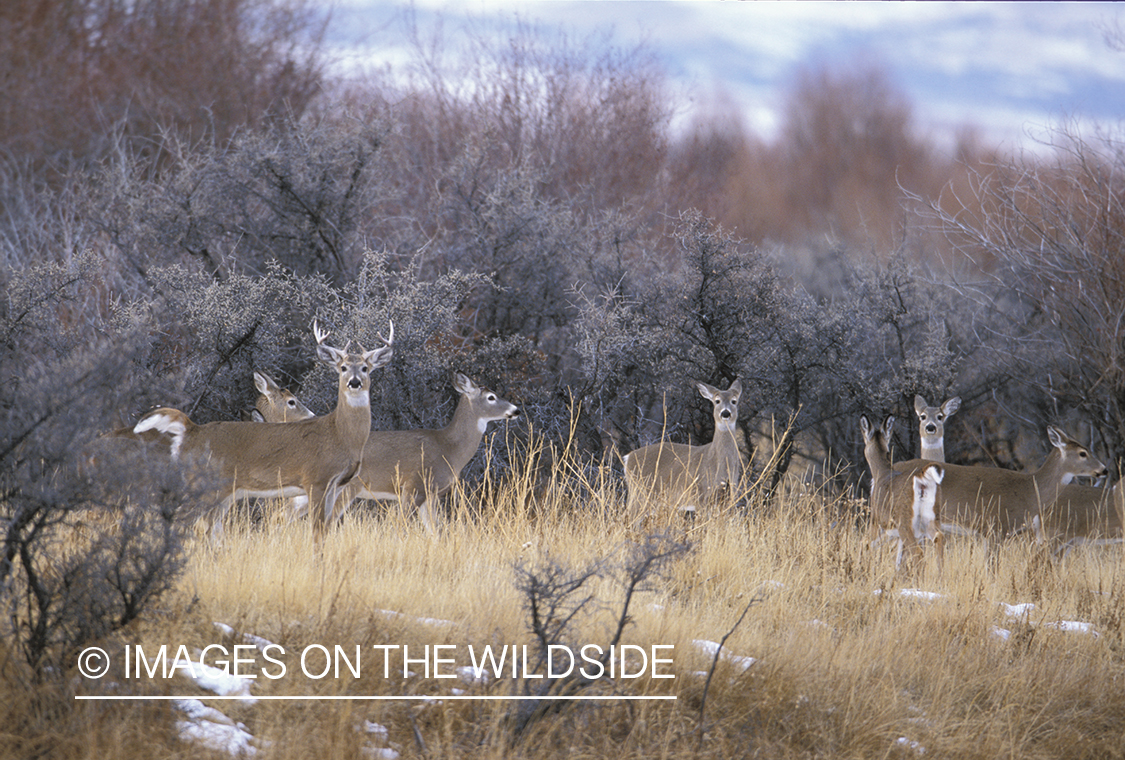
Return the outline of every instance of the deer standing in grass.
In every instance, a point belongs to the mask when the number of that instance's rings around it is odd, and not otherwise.
[[[879,428],[873,427],[865,415],[860,417],[860,424],[865,444],[864,453],[871,475],[870,500],[871,520],[866,540],[873,548],[886,538],[900,539],[896,520],[891,511],[891,501],[886,497],[889,483],[894,474],[891,462],[890,445],[895,419],[890,414],[885,418],[883,426]]]
[[[452,489],[462,471],[479,447],[489,422],[515,418],[520,414],[519,408],[490,390],[479,386],[463,374],[455,373],[452,381],[460,397],[452,419],[445,428],[434,430],[372,431],[365,445],[362,464],[357,477],[341,497],[341,515],[354,498],[378,500],[398,500],[402,505],[419,510],[424,527],[430,535],[436,535],[435,507],[439,498]]]
[[[1036,531],[1041,541],[1046,542],[1054,554],[1064,555],[1078,545],[1106,545],[1120,543],[1124,540],[1122,527],[1125,522],[1125,490],[1119,482],[1111,487],[1107,485],[1098,487],[1068,484],[1060,492],[1057,500],[1034,519]]]
[[[919,458],[939,462],[945,462],[944,447],[944,425],[947,419],[960,409],[961,399],[958,395],[947,400],[939,406],[930,406],[927,400],[920,395],[916,395],[914,399],[914,408],[919,421],[921,449]]]
[[[985,539],[1006,538],[1032,526],[1034,518],[1052,507],[1064,486],[1075,477],[1104,475],[1106,467],[1082,445],[1055,427],[1048,427],[1048,438],[1053,448],[1043,465],[1035,471],[1026,473],[992,467],[945,465],[940,508],[943,529],[952,532],[984,535]],[[887,493],[892,505],[912,498],[912,485],[904,478],[892,477],[888,483]],[[892,472],[912,475],[921,474],[932,461],[917,459],[894,464]]]
[[[337,407],[327,415],[284,424],[260,422],[214,422],[196,426],[182,411],[163,407],[145,415],[133,429],[136,434],[155,429],[172,437],[172,458],[189,457],[215,466],[224,488],[216,497],[218,508],[212,523],[212,536],[217,537],[224,515],[235,500],[250,497],[291,497],[303,494],[314,508],[314,524],[319,536],[332,519],[336,501],[344,485],[358,473],[370,429],[370,372],[388,363],[393,353],[393,323],[381,349],[350,353],[350,343],[342,350],[324,344],[327,335],[313,322],[319,359],[334,366],[339,376]]]
[[[892,465],[889,444],[893,429],[894,416],[886,417],[882,428],[874,428],[866,416],[861,416],[860,422],[865,444],[864,452],[871,472],[871,522],[867,540],[873,548],[885,538],[897,538],[896,568],[900,568],[905,555],[909,564],[913,564],[921,555],[921,538],[933,540],[939,573],[942,571],[944,554],[944,535],[941,531],[941,510],[943,503],[941,487],[945,471],[944,464],[931,462],[919,472],[904,473],[896,471]],[[909,498],[900,493],[898,498],[893,497],[896,491],[910,487]]]
[[[725,392],[705,383],[697,382],[696,386],[702,396],[712,402],[715,429],[711,443],[697,446],[662,441],[630,452],[623,459],[628,496],[627,509],[632,516],[644,513],[646,503],[655,499],[687,513],[693,513],[705,503],[713,502],[724,490],[736,495],[741,485],[743,463],[737,440],[738,403],[742,387],[737,378]]]

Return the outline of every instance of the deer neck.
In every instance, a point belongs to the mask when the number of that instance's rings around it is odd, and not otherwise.
[[[451,421],[446,427],[438,431],[438,438],[441,443],[446,458],[454,468],[463,467],[477,450],[483,437],[488,422],[482,419],[474,412],[472,401],[463,396],[459,401]]]
[[[865,445],[864,454],[874,479],[879,480],[888,477],[892,474],[892,469],[886,449],[877,441],[873,439]]]
[[[1057,448],[1052,448],[1052,450],[1042,465],[1031,474],[1041,503],[1045,506],[1054,502],[1063,486],[1070,482],[1074,478],[1065,470],[1065,462],[1063,453]]]
[[[706,452],[718,461],[740,458],[734,422],[725,422],[716,426],[715,433],[710,444],[706,446]]]
[[[340,392],[336,409],[331,413],[334,418],[333,423],[340,440],[348,447],[362,449],[370,433],[371,424],[370,407],[370,400],[367,388],[360,392],[351,392],[343,387]]]
[[[945,463],[943,438],[939,438],[934,441],[928,441],[923,437],[920,452],[920,458],[926,460]]]

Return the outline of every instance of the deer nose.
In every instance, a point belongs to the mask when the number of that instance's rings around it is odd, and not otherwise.
[[[936,433],[936,425],[929,423],[925,428],[927,433],[930,434]]]
[[[731,417],[731,413],[730,410],[725,409],[721,411],[720,415],[723,419],[727,419]]]
[[[348,387],[352,389],[358,389],[362,388],[362,380],[356,377],[352,377],[348,382]]]

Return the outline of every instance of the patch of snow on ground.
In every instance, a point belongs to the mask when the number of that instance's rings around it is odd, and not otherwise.
[[[914,750],[918,754],[925,754],[926,750],[919,742],[910,740],[906,737],[899,737],[897,740],[897,744],[904,747]]]
[[[266,647],[276,647],[279,646],[262,637],[247,633],[239,634],[229,625],[219,622],[213,622],[214,627],[224,635],[253,645],[261,651],[265,651]]]
[[[258,701],[250,695],[251,679],[239,676],[234,676],[221,669],[199,662],[181,659],[174,662],[173,667],[196,683],[200,687],[222,696],[243,696],[246,702],[253,704]]]
[[[361,726],[357,727],[357,730],[368,735],[369,740],[384,745],[388,742],[389,734],[387,727],[371,721],[365,720]],[[388,747],[368,744],[360,748],[361,754],[365,757],[375,758],[379,760],[396,760],[400,756],[397,751]]]
[[[400,756],[398,752],[390,748],[380,748],[365,746],[359,750],[364,757],[374,758],[376,760],[397,760]]]
[[[744,671],[750,668],[757,660],[752,657],[735,655],[724,649],[720,657],[730,662],[735,666]],[[707,640],[697,639],[691,642],[702,651],[712,657],[720,650],[720,643]]]
[[[181,720],[175,724],[179,738],[183,741],[203,746],[209,749],[226,753],[234,757],[254,757],[257,753],[257,749],[252,743],[254,737],[241,727],[215,723],[208,721]]]
[[[386,617],[409,620],[426,626],[447,627],[451,627],[457,625],[452,621],[434,618],[421,618],[408,616],[403,613],[391,610],[375,610],[375,612]]]
[[[1055,621],[1042,621],[1042,627],[1068,632],[1083,633],[1098,637],[1099,635],[1091,623],[1079,621],[1057,620]],[[1036,609],[1035,603],[1026,603],[1011,605],[1004,603],[999,604],[1009,618],[1021,618],[1030,624],[1034,624],[1029,618],[1031,612]]]
[[[455,670],[463,683],[469,685],[486,685],[491,682],[492,677],[485,668],[481,667],[465,666],[461,666]]]

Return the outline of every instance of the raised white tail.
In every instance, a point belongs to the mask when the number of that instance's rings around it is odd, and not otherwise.
[[[715,431],[711,442],[701,446],[663,442],[636,449],[623,457],[628,496],[628,512],[634,517],[645,511],[649,502],[654,500],[688,513],[713,500],[723,491],[736,493],[741,486],[743,467],[742,457],[737,444],[736,429],[741,383],[737,378],[725,392],[702,382],[695,384],[701,395],[712,402]]]
[[[944,538],[940,528],[940,512],[942,504],[941,484],[944,478],[944,466],[940,464],[931,464],[920,474],[914,474],[912,483],[914,496],[911,506],[909,518],[910,529],[899,542],[899,554],[897,562],[900,566],[904,551],[914,558],[919,556],[921,551],[920,542],[923,537],[933,541],[939,573],[943,572]],[[908,517],[904,513],[903,520]]]

